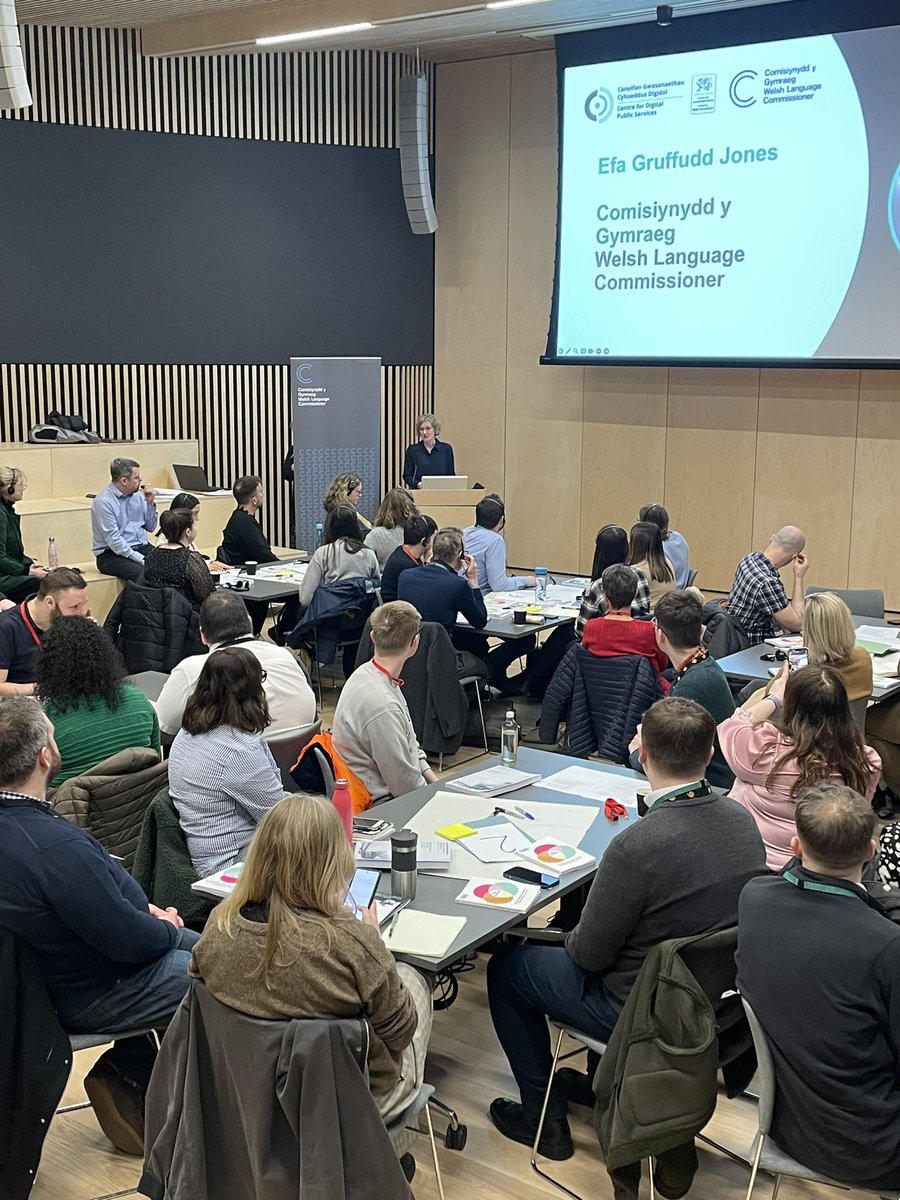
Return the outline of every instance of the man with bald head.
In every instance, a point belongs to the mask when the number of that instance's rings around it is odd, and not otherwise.
[[[752,645],[756,645],[780,632],[797,633],[801,628],[804,600],[804,581],[808,566],[808,559],[804,552],[806,540],[804,532],[795,526],[787,525],[775,532],[763,552],[753,552],[739,562],[727,604],[727,611],[742,627]],[[793,579],[792,594],[789,601],[778,571],[793,562]]]

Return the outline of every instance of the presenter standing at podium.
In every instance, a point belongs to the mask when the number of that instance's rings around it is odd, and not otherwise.
[[[419,415],[416,421],[416,429],[418,441],[406,448],[402,480],[409,489],[420,489],[422,476],[448,476],[456,474],[452,445],[438,441],[441,425],[433,413]]]

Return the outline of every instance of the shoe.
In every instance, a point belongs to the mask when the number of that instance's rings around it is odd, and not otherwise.
[[[587,1074],[570,1067],[563,1067],[556,1072],[556,1080],[562,1087],[569,1102],[591,1108],[595,1107],[595,1097],[592,1084],[591,1077]]]
[[[526,689],[526,681],[522,675],[511,678],[503,677],[489,680],[489,686],[496,691],[502,696],[510,697],[517,696],[524,694]]]
[[[416,1162],[412,1153],[406,1153],[400,1157],[400,1164],[407,1182],[411,1184],[416,1172]]]
[[[533,1145],[538,1123],[537,1119],[529,1117],[521,1104],[505,1098],[497,1098],[491,1104],[489,1110],[490,1118],[502,1135],[516,1142],[529,1146]],[[538,1151],[544,1157],[557,1161],[563,1161],[573,1156],[574,1148],[567,1120],[563,1119],[545,1119]]]
[[[100,1061],[91,1069],[84,1081],[85,1090],[101,1129],[114,1146],[125,1154],[143,1157],[144,1143],[144,1097],[139,1089],[125,1080],[111,1065]]]

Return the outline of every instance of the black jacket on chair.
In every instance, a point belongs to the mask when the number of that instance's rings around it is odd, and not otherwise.
[[[12,933],[0,927],[0,1132],[0,1195],[5,1200],[24,1200],[31,1192],[40,1159],[44,1138],[69,1076],[72,1053],[69,1039],[60,1026],[48,994],[38,960],[27,945]]]
[[[457,654],[444,627],[436,622],[423,622],[420,631],[420,642],[416,654],[405,663],[403,669],[403,692],[420,746],[429,754],[453,754],[459,749],[466,729],[469,707],[468,699],[458,679]],[[356,668],[373,658],[374,649],[369,633],[371,622],[369,618],[363,631],[356,660]]]
[[[104,623],[104,628],[122,654],[129,672],[134,673],[152,670],[168,673],[185,657],[206,652],[199,633],[199,616],[189,601],[174,588],[149,588],[128,580]]]
[[[559,665],[545,693],[538,736],[543,744],[556,743],[561,720],[567,722],[563,745],[566,753],[578,757],[586,757],[592,753],[622,765],[628,765],[629,746],[645,710],[663,694],[657,673],[644,655],[601,657],[593,654],[578,643],[569,648]]]

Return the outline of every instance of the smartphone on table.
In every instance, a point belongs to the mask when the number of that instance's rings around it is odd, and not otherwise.
[[[358,919],[362,919],[362,909],[370,907],[372,903],[382,874],[377,870],[362,868],[357,868],[351,881],[346,901],[347,905],[354,913]]]
[[[793,671],[805,667],[809,665],[809,652],[807,647],[801,646],[788,649],[788,667],[789,671]]]
[[[513,867],[503,872],[503,877],[516,882],[539,886],[543,891],[559,884],[559,880],[555,875],[546,874],[524,867]]]
[[[353,833],[359,836],[369,837],[387,833],[393,831],[394,827],[390,822],[380,818],[354,816],[352,820]]]

